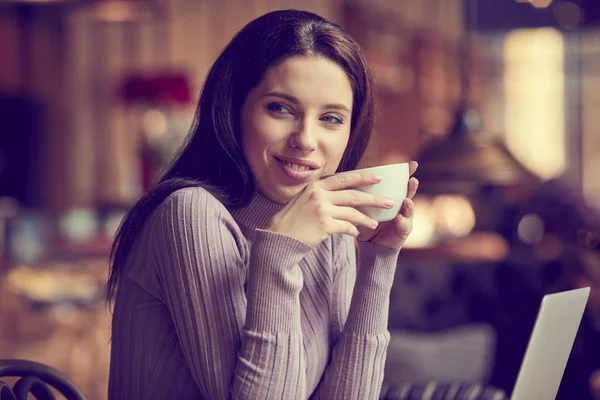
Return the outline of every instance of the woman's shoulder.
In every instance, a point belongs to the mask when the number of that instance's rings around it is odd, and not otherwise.
[[[221,202],[208,190],[202,186],[191,186],[176,190],[167,197],[167,199],[178,201],[185,201],[193,197],[197,200],[207,201],[217,203],[223,206]]]
[[[180,213],[202,213],[201,218],[208,218],[219,215],[233,219],[224,204],[217,199],[210,191],[205,188],[200,186],[184,188],[177,190],[168,196],[159,208],[165,211]]]
[[[217,199],[210,191],[202,187],[190,187],[177,190],[168,196],[156,210],[154,229],[162,231],[166,229],[178,237],[189,234],[195,236],[194,232],[199,232],[198,228],[203,232],[210,232],[214,234],[225,235],[232,238],[233,242],[237,243],[238,247],[242,247],[245,241],[241,229],[231,214],[222,202]]]
[[[240,230],[238,225],[229,211],[222,202],[217,199],[210,191],[202,187],[189,187],[177,190],[169,195],[157,208],[152,219],[154,220],[153,226],[159,228],[169,221],[169,225],[178,230],[189,230],[200,224],[206,227],[215,229],[232,231],[236,233]]]

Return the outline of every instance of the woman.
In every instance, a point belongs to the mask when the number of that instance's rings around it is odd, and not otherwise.
[[[291,10],[268,13],[245,26],[221,53],[206,78],[190,138],[159,184],[129,212],[115,239],[108,297],[114,301],[109,399],[303,399],[308,397],[330,399],[376,399],[381,388],[388,337],[387,324],[390,291],[399,250],[411,229],[416,179],[411,178],[408,195],[396,220],[379,225],[353,207],[358,206],[390,207],[389,200],[358,192],[352,188],[380,181],[377,177],[361,173],[331,174],[355,168],[367,145],[373,118],[372,82],[360,47],[339,27],[311,13]],[[359,239],[359,255],[356,261],[353,236]]]

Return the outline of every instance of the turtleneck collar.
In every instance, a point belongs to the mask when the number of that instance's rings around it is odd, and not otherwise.
[[[249,204],[243,208],[233,210],[231,213],[235,220],[239,223],[249,228],[256,229],[264,229],[270,221],[273,215],[274,215],[285,207],[285,204],[280,204],[269,199],[256,190]]]

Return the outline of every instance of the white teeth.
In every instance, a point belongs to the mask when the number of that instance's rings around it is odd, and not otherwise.
[[[291,164],[293,163],[286,162],[285,165],[290,168],[296,171],[306,171],[310,169],[310,168],[306,166],[302,166],[295,164]]]

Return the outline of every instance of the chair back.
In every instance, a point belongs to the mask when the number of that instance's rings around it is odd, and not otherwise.
[[[24,360],[10,359],[8,360],[0,360],[0,396],[0,400],[26,400],[28,395],[31,394],[38,400],[56,400],[49,386],[54,388],[68,400],[88,400],[83,392],[74,382],[61,372],[49,366],[40,363]],[[5,377],[14,377],[21,378],[13,385],[12,389],[5,383],[1,379]]]

